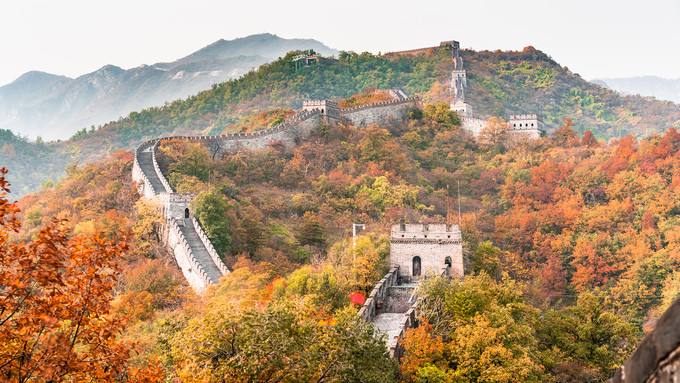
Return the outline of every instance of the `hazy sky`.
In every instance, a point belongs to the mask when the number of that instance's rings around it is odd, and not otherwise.
[[[28,70],[40,70],[74,77],[94,70],[108,63],[126,68],[162,61],[172,61],[220,38],[230,39],[255,33],[268,32],[284,37],[315,38],[336,49],[379,52],[435,45],[441,40],[456,39],[465,47],[477,49],[519,49],[530,44],[546,52],[559,62],[587,78],[647,75],[680,78],[680,0],[654,0],[642,1],[620,0],[460,0],[378,1],[374,0],[288,1],[243,0],[239,1],[177,0],[1,0],[0,8],[0,85],[9,82]]]

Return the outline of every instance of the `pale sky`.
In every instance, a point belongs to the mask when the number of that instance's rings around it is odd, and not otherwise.
[[[221,38],[228,39],[266,32],[289,38],[315,38],[336,49],[379,52],[436,45],[439,41],[455,39],[465,48],[516,50],[528,45],[534,45],[585,78],[653,75],[680,79],[680,0],[514,0],[425,0],[411,1],[399,0],[263,1],[259,0],[231,1],[189,0],[0,0],[0,85],[10,82],[26,71],[37,70],[74,77],[110,64],[126,68],[163,61],[172,61]]]

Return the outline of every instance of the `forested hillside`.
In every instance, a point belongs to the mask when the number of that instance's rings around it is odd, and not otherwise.
[[[12,169],[12,173],[8,177],[12,185],[12,194],[18,196],[37,191],[44,184],[48,184],[57,180],[63,175],[69,161],[70,156],[66,155],[57,145],[40,141],[30,141],[26,138],[14,134],[9,130],[0,129],[0,165]]]
[[[338,61],[325,61],[318,65],[296,69],[290,60],[294,53],[234,80],[216,85],[212,89],[188,98],[170,103],[165,106],[131,113],[128,117],[107,124],[94,131],[82,130],[66,142],[49,144],[62,158],[56,163],[66,163],[70,160],[90,161],[121,148],[131,149],[142,140],[175,134],[213,134],[240,129],[238,125],[251,115],[277,107],[288,109],[299,107],[303,99],[344,97],[372,88],[401,87],[411,94],[421,95],[428,101],[447,101],[450,97],[447,90],[452,61],[444,50],[437,54],[403,57],[378,56],[367,53],[340,53]],[[532,48],[519,52],[463,52],[469,79],[468,99],[481,117],[499,116],[504,117],[511,113],[537,112],[550,132],[557,128],[564,117],[572,117],[576,131],[591,130],[600,140],[630,134],[642,136],[677,125],[680,120],[680,105],[638,97],[621,96],[612,91],[587,82],[553,61],[545,54]],[[40,175],[13,174],[13,181],[23,190],[42,182]]]
[[[200,301],[186,288],[171,259],[159,248],[153,228],[159,224],[158,212],[137,197],[130,180],[132,154],[119,151],[104,161],[70,170],[65,181],[20,201],[22,227],[15,238],[39,244],[60,239],[44,231],[58,224],[71,246],[82,262],[92,259],[93,271],[119,269],[93,281],[115,285],[114,293],[93,301],[94,309],[87,314],[86,334],[98,333],[101,317],[118,324],[104,341],[122,352],[106,371],[88,370],[87,364],[64,364],[65,375],[86,378],[102,372],[133,382],[136,376],[153,381],[177,377],[183,381],[470,382],[589,382],[604,381],[631,351],[643,333],[680,291],[680,213],[680,135],[674,128],[640,141],[628,136],[606,146],[591,133],[578,134],[568,119],[547,137],[534,142],[507,144],[503,137],[481,145],[460,128],[458,117],[444,104],[432,104],[411,112],[405,123],[360,129],[344,125],[328,125],[294,149],[278,146],[215,157],[202,145],[170,140],[161,147],[161,166],[176,190],[197,193],[192,208],[221,255],[233,270]],[[456,199],[458,181],[460,186],[466,277],[463,281],[434,279],[422,286],[422,327],[407,333],[400,367],[385,357],[383,341],[373,338],[373,329],[356,317],[350,293],[366,294],[387,269],[387,228],[402,218],[415,222],[441,222]],[[53,273],[81,281],[80,268],[49,268],[36,272],[22,264],[2,261],[1,285],[12,279],[40,281],[34,297],[47,300]],[[70,334],[72,316],[49,310],[39,318],[51,330],[35,339],[38,350],[59,350],[49,340],[53,334]],[[80,359],[88,361],[91,338],[75,338],[72,352]],[[44,306],[17,304],[19,313],[7,323],[18,324]],[[349,236],[352,221],[368,224],[353,250]],[[1,344],[20,345],[25,333],[1,331]],[[33,367],[34,359],[21,359],[0,369],[3,374],[16,372],[20,362]],[[223,98],[238,97],[238,92],[225,90],[238,83],[223,84]],[[109,258],[96,258],[96,245],[108,249]],[[265,123],[286,111],[256,117]],[[0,203],[2,218],[14,211]],[[38,261],[54,252],[35,252]],[[0,234],[0,248],[10,246]],[[242,127],[252,129],[250,120]]]

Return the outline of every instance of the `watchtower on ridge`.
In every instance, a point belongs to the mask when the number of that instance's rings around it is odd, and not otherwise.
[[[340,119],[340,109],[337,102],[330,100],[308,100],[303,102],[302,111],[313,111],[317,110],[320,111],[321,115],[329,118],[336,119]]]
[[[392,267],[399,266],[399,277],[408,280],[417,280],[424,276],[431,275],[445,275],[462,277],[464,273],[463,264],[461,232],[458,225],[438,224],[409,224],[402,223],[392,226],[390,240],[390,263]]]

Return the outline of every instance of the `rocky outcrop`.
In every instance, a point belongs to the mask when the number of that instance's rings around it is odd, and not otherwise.
[[[660,317],[654,330],[646,336],[631,356],[622,367],[617,370],[610,383],[675,383],[680,382],[680,298]]]

